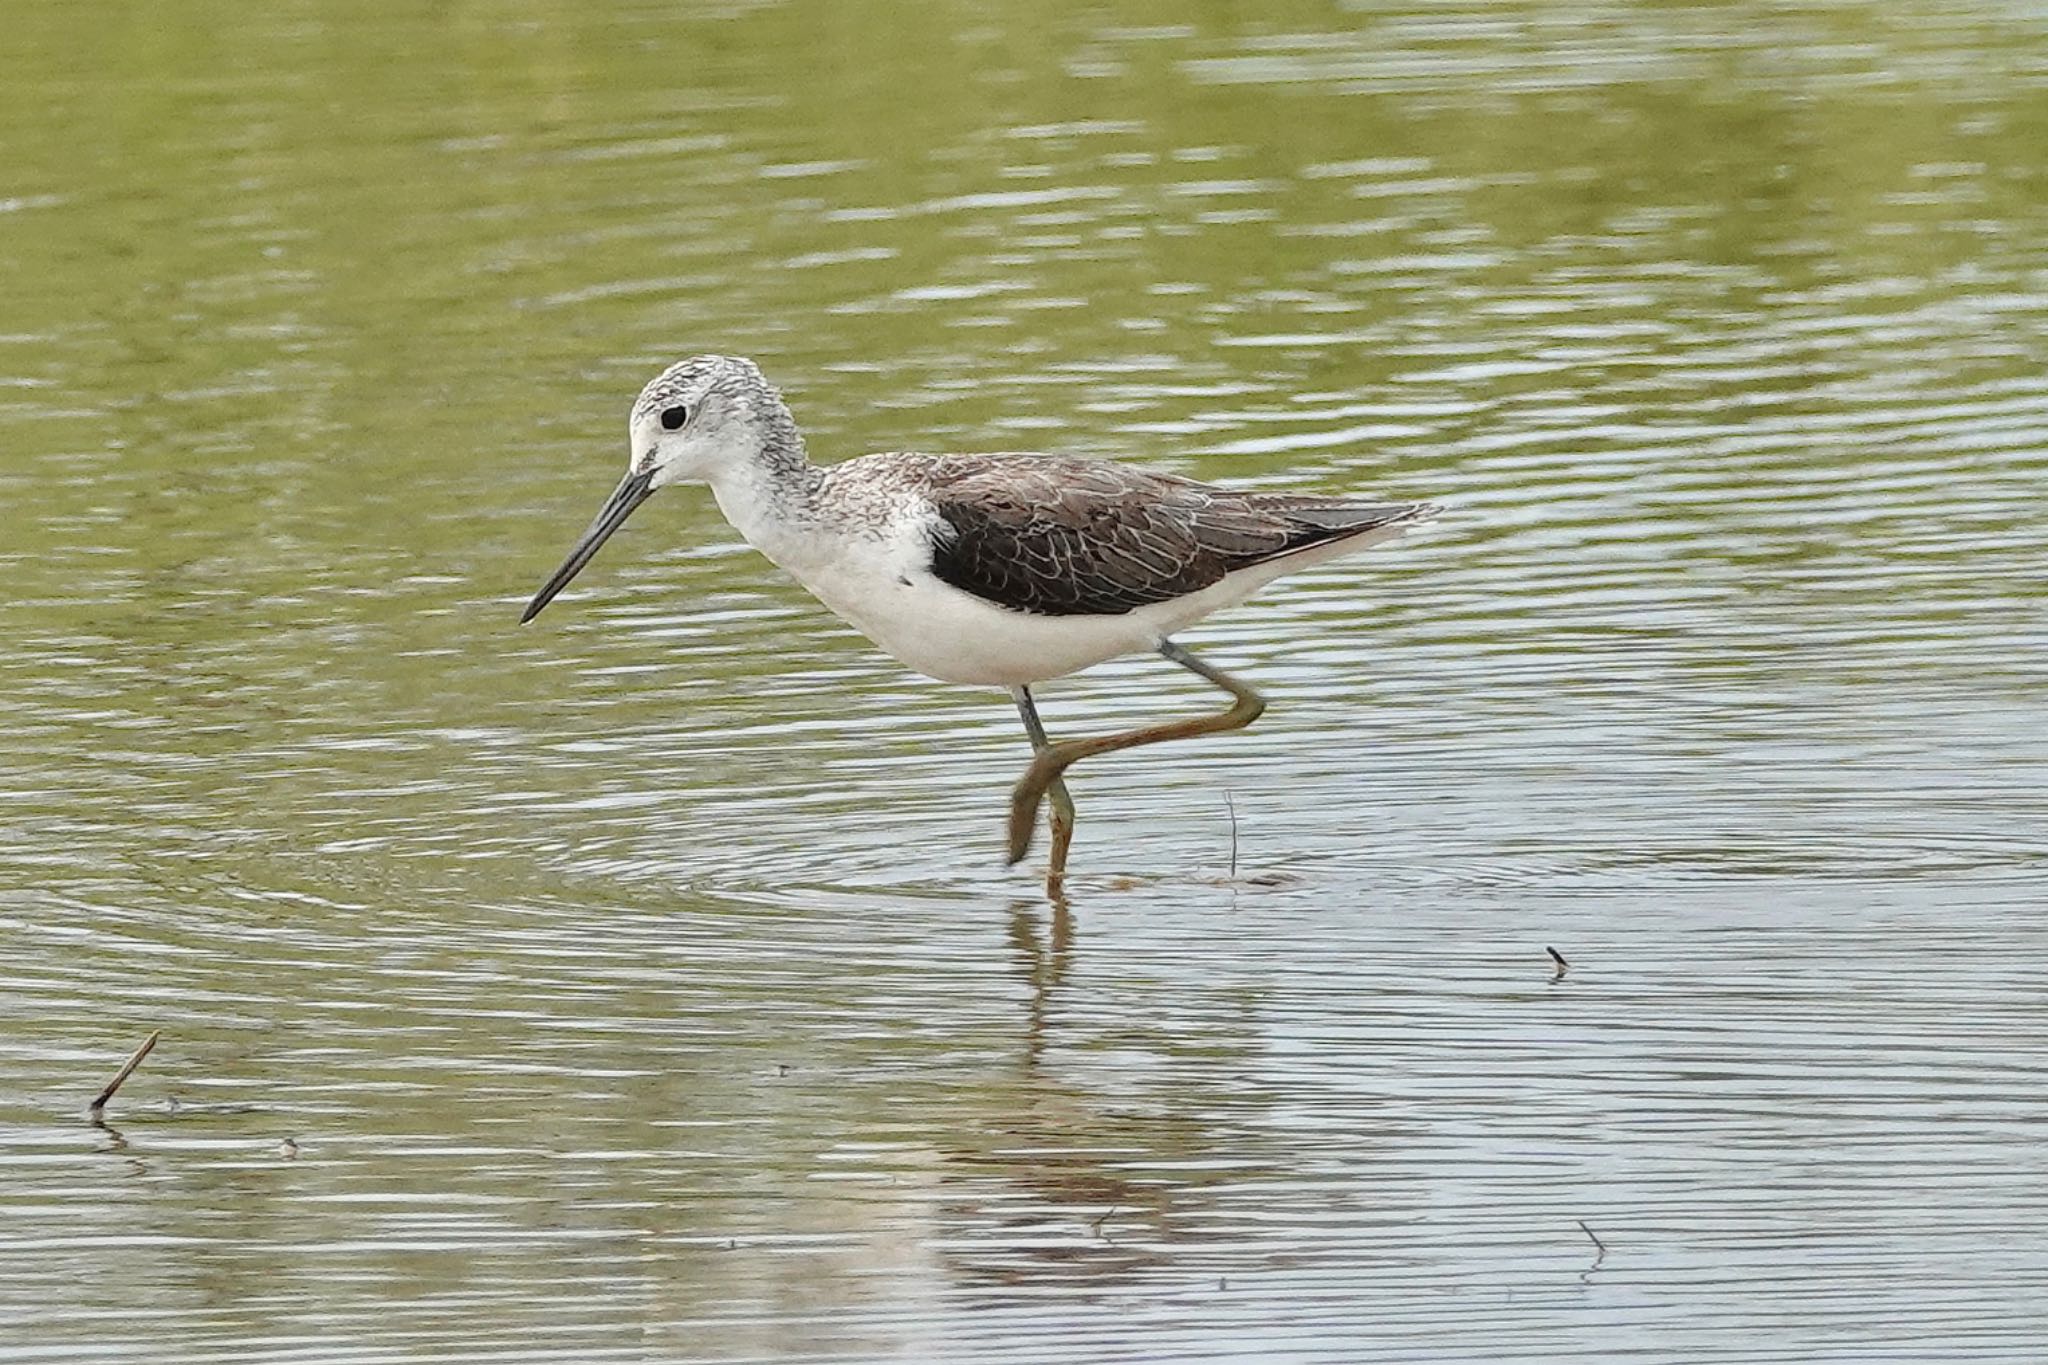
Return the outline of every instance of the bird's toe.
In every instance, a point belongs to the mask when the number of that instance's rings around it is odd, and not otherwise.
[[[1035,809],[1021,809],[1013,808],[1007,834],[1007,863],[1013,865],[1022,860],[1028,852],[1032,841],[1035,822]]]

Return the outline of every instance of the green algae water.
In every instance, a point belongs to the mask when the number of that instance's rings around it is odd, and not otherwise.
[[[0,1357],[10,1361],[2030,1360],[2047,1334],[2048,576],[2040,523],[2048,444],[2048,18],[2021,3],[955,3],[15,4],[0,49]],[[999,857],[1004,799],[1029,753],[1004,695],[910,677],[739,543],[701,492],[665,492],[534,626],[517,613],[623,467],[626,404],[662,364],[709,349],[752,355],[783,388],[822,462],[879,449],[1060,449],[1264,487],[1438,499],[1450,510],[1427,532],[1294,578],[1185,638],[1274,700],[1250,732],[1081,766],[1069,913]],[[1198,685],[1138,658],[1049,690],[1048,725],[1076,735],[1211,703]],[[151,1029],[164,1038],[93,1129],[83,1106]]]

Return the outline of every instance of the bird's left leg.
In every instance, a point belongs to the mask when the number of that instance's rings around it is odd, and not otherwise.
[[[1063,770],[1080,759],[1130,747],[1245,728],[1258,718],[1266,706],[1265,698],[1252,687],[1199,659],[1170,640],[1162,640],[1158,646],[1160,654],[1233,695],[1234,703],[1224,712],[1146,727],[1092,739],[1067,740],[1040,747],[1034,761],[1014,790],[1008,832],[1008,860],[1014,864],[1028,851],[1039,802],[1060,783]],[[1060,797],[1054,796],[1056,810]]]
[[[1062,895],[1066,858],[1073,834],[1075,815],[1073,803],[1062,778],[1056,775],[1042,789],[1052,802],[1049,822],[1052,840],[1051,856],[1046,881],[1048,895],[1056,899]],[[1012,689],[1019,712],[1032,744],[1035,755],[1041,757],[1053,748],[1047,736],[1028,687],[1020,685]]]

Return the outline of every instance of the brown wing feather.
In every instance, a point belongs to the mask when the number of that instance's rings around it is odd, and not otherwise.
[[[928,464],[924,491],[944,521],[933,546],[933,571],[943,581],[1001,606],[1046,615],[1117,614],[1199,591],[1239,569],[1425,513],[1422,505],[1238,492],[1117,464],[1053,456],[951,456]]]

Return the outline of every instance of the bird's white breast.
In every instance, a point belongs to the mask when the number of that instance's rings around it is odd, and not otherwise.
[[[860,479],[853,463],[831,471],[839,478],[829,497],[806,507],[790,506],[772,486],[742,478],[714,483],[714,493],[726,517],[746,539],[876,645],[912,669],[942,680],[1007,687],[1050,679],[1156,643],[1160,631],[1138,613],[1120,616],[1039,616],[1003,608],[944,583],[931,572],[931,539],[940,526],[937,510],[916,491],[878,478]]]
[[[1062,617],[1038,616],[1001,607],[945,583],[931,572],[931,535],[937,514],[928,506],[904,505],[873,525],[887,528],[887,534],[871,535],[820,527],[818,541],[782,564],[819,600],[889,654],[916,671],[947,681],[1009,687],[1061,676],[1121,654],[1152,647],[1158,636],[1148,624],[1128,616]]]

